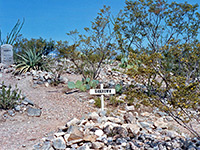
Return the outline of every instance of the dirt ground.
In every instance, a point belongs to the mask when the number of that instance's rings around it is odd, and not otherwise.
[[[63,86],[53,87],[37,86],[33,86],[32,82],[32,78],[33,77],[29,76],[20,80],[17,80],[9,74],[4,74],[4,72],[0,78],[0,84],[3,80],[6,85],[12,84],[10,85],[15,86],[17,83],[17,86],[22,92],[29,99],[42,108],[42,115],[39,117],[28,117],[25,113],[23,114],[18,113],[14,117],[10,117],[4,122],[0,122],[0,150],[24,150],[31,149],[32,146],[36,144],[45,136],[56,131],[59,126],[63,126],[69,120],[75,117],[80,119],[84,115],[94,110],[93,108],[89,107],[88,103],[86,99],[82,102],[77,99],[79,93],[66,94],[62,92],[63,90]],[[80,76],[72,75],[68,75],[69,80],[75,80],[80,79]]]

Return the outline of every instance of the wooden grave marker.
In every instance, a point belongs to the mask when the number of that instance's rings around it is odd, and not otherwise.
[[[116,90],[114,89],[105,89],[103,88],[103,84],[101,84],[100,87],[100,89],[90,89],[90,94],[93,95],[101,95],[101,110],[104,111],[104,95],[116,94]]]

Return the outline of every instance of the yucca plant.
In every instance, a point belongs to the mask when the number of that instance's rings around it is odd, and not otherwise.
[[[17,72],[21,74],[21,73],[25,73],[32,70],[40,70],[44,71],[43,70],[47,71],[49,70],[47,58],[44,58],[42,54],[43,52],[42,50],[37,52],[36,51],[35,49],[30,49],[26,51],[23,52],[25,53],[20,54],[16,54],[18,58],[15,74]]]

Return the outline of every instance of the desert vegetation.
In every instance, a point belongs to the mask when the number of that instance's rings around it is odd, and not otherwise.
[[[63,59],[68,59],[73,65],[77,73],[82,75],[83,81],[71,82],[67,84],[70,89],[77,89],[84,91],[97,87],[99,83],[98,79],[103,65],[113,62],[117,62],[119,67],[123,69],[123,73],[134,79],[136,83],[126,86],[120,84],[114,85],[118,95],[126,94],[125,104],[139,106],[144,105],[154,108],[158,108],[166,113],[170,116],[179,124],[188,130],[196,137],[200,137],[200,135],[193,127],[191,121],[195,121],[199,125],[200,109],[200,43],[199,39],[200,19],[200,15],[197,4],[193,5],[186,3],[178,3],[176,2],[168,3],[163,0],[144,0],[132,1],[130,0],[125,2],[125,7],[117,15],[113,17],[110,11],[110,7],[104,6],[92,22],[90,27],[85,27],[85,34],[79,33],[76,29],[67,33],[68,37],[74,42],[47,40],[41,38],[37,39],[30,39],[22,38],[19,34],[24,22],[18,22],[5,40],[0,40],[1,43],[9,43],[14,45],[15,54],[16,72],[22,74],[32,70],[40,70],[53,72],[51,63]],[[14,95],[10,95],[10,87],[7,92],[3,87],[1,95],[1,108],[6,109],[10,108],[14,105],[13,96],[19,98],[16,92],[12,91]],[[53,74],[57,74],[55,80],[59,85],[59,78],[65,68],[58,66]],[[112,96],[110,103],[115,106],[121,105],[121,101]],[[97,98],[95,104],[99,107],[101,101]],[[57,56],[53,58],[49,55],[53,53]],[[67,64],[63,67],[67,68]],[[2,96],[6,101],[2,100]]]

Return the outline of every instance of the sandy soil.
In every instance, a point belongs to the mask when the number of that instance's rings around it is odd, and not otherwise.
[[[14,117],[10,117],[4,122],[0,122],[0,150],[19,150],[28,149],[37,143],[46,135],[53,132],[57,130],[59,126],[63,126],[69,120],[75,117],[80,118],[85,114],[87,114],[93,110],[93,108],[89,107],[87,100],[87,92],[85,99],[82,103],[77,99],[79,95],[83,95],[83,93],[73,93],[68,95],[63,93],[63,87],[61,86],[55,87],[33,86],[32,82],[32,77],[27,77],[21,80],[17,80],[9,74],[5,74],[3,73],[1,79],[0,77],[0,82],[5,81],[3,82],[7,85],[11,84],[13,86],[17,84],[18,87],[26,97],[42,108],[42,115],[39,117],[29,117],[25,114],[21,114],[17,113]],[[70,80],[76,80],[80,78],[80,76],[72,75],[68,75]]]

